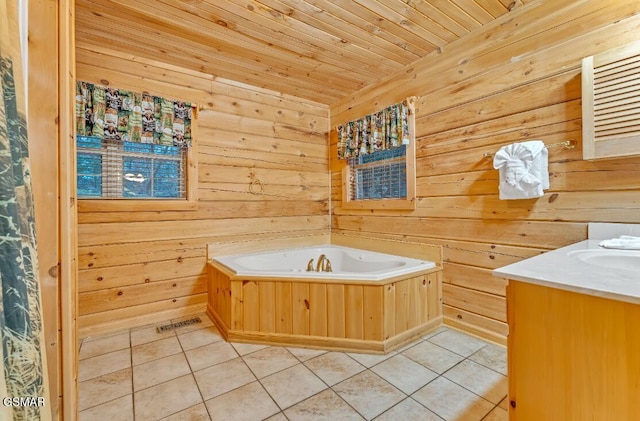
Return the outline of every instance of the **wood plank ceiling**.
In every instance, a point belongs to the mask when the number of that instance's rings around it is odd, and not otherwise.
[[[396,71],[495,19],[526,0],[163,0],[76,0],[76,39],[78,48],[109,49],[206,73],[214,76],[273,90],[330,105],[345,96]]]

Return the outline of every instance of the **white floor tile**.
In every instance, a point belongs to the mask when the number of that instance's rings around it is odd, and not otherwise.
[[[142,364],[133,366],[133,379],[134,391],[138,391],[191,373],[191,370],[183,353],[173,355]]]
[[[287,347],[287,349],[298,359],[303,362],[321,355],[326,353],[326,350],[321,350],[306,348]]]
[[[92,407],[96,406],[132,393],[132,376],[131,367],[84,381],[79,384],[78,406],[80,411]]]
[[[332,386],[364,370],[365,367],[345,354],[338,352],[330,352],[304,362],[304,364],[327,384]]]
[[[176,413],[196,405],[202,402],[202,398],[192,374],[178,378],[134,393],[134,399],[135,417],[136,421],[154,421],[159,419]]]
[[[491,402],[496,405],[506,397],[508,388],[506,376],[485,367],[470,360],[465,360],[460,363],[445,373],[443,376]]]
[[[185,353],[192,371],[197,371],[210,366],[238,358],[238,354],[232,346],[226,342],[221,341],[215,343],[206,345],[186,351]]]
[[[331,389],[327,389],[285,410],[286,417],[291,421],[327,421],[342,420],[346,421],[351,420],[363,420],[364,418],[360,415]]]
[[[262,385],[273,398],[281,409],[285,409],[306,399],[327,388],[325,384],[307,368],[301,364],[299,364],[277,373],[276,373],[261,380]]]
[[[350,378],[332,387],[341,397],[362,415],[369,420],[379,415],[404,399],[406,395],[389,383],[371,371],[367,370]]]
[[[79,417],[79,421],[102,421],[106,420],[129,421],[134,421],[133,404],[133,399],[131,393],[122,397],[91,408],[80,412]]]
[[[380,363],[397,354],[395,351],[387,354],[376,354],[354,353],[347,353],[350,357],[354,359],[364,366],[368,368]]]
[[[402,355],[397,355],[371,368],[372,371],[405,393],[409,395],[436,378],[438,374]]]
[[[132,347],[132,359],[133,365],[137,365],[183,352],[178,341],[177,337],[174,336]]]
[[[480,339],[463,333],[458,331],[449,329],[449,330],[440,333],[429,338],[428,341],[447,349],[464,357],[468,357],[480,349],[488,344],[488,343]]]
[[[480,420],[492,410],[493,406],[491,403],[485,400],[453,382],[443,377],[439,377],[413,394],[411,397],[436,414],[448,421],[461,420]]]
[[[131,352],[129,348],[89,358],[79,361],[79,368],[78,381],[84,381],[131,367]]]
[[[411,398],[407,398],[391,408],[379,416],[374,419],[377,421],[396,421],[400,420],[405,421],[441,421],[441,418],[427,409],[422,405]]]
[[[191,407],[162,419],[160,421],[211,421],[211,419],[204,403],[199,404]]]
[[[464,359],[459,355],[429,342],[425,341],[404,352],[403,355],[431,370],[439,374],[443,373]]]
[[[262,378],[300,363],[298,359],[293,356],[285,347],[270,347],[249,354],[242,357],[245,362],[258,379]]]
[[[222,363],[194,372],[195,378],[205,401],[255,381],[256,379],[246,364],[239,358]]]
[[[168,338],[176,335],[174,330],[172,330],[161,332],[157,332],[157,327],[166,325],[168,322],[164,323],[160,323],[142,327],[131,329],[130,335],[131,339],[131,345],[135,346]]]
[[[253,344],[247,343],[231,343],[231,344],[241,357],[248,354],[268,347],[268,345]]]
[[[280,408],[275,403],[259,382],[255,381],[246,385],[229,392],[206,401],[206,405],[215,420],[220,420],[247,421],[262,420],[280,412]]]
[[[503,409],[499,407],[495,407],[482,421],[508,421],[509,417],[508,412]]]
[[[507,352],[506,348],[498,345],[490,344],[477,351],[468,358],[474,361],[506,376],[507,374]]]
[[[211,326],[206,328],[178,334],[178,338],[183,349],[185,351],[223,340],[222,336],[215,326]]]
[[[79,356],[80,360],[116,351],[130,348],[130,341],[129,330],[120,334],[111,336],[104,338],[100,338],[88,341],[85,341],[80,349]]]

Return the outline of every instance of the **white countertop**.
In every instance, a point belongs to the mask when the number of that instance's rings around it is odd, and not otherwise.
[[[607,250],[597,245],[601,241],[592,239],[584,241],[561,248],[515,263],[499,268],[493,271],[494,276],[505,278],[581,293],[633,303],[640,304],[640,271],[610,268],[587,263],[567,253],[576,250]]]

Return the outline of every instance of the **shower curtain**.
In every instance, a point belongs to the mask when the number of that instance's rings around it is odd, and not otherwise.
[[[20,47],[17,0],[0,0],[0,344],[0,355],[2,362],[0,381],[0,420],[51,420],[50,403],[46,393],[46,362],[44,350],[42,315],[38,276],[38,266],[33,201],[31,186],[26,119],[25,94],[22,70],[22,59]]]

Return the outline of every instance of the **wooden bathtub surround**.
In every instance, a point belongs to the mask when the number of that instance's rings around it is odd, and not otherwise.
[[[640,319],[640,305],[510,280],[508,288],[508,308],[509,330],[508,347],[510,420],[524,421],[529,420],[636,420],[640,411],[640,337],[637,326]]]
[[[405,344],[442,324],[442,247],[434,245],[400,240],[338,234],[330,237],[331,244],[433,261],[437,266],[416,275],[400,276],[382,281],[322,280],[298,278],[276,279],[238,277],[224,265],[208,260],[208,299],[207,312],[227,340],[239,342],[256,342],[303,347],[312,347],[360,352],[386,353]],[[221,255],[283,249],[287,243],[262,241],[240,243],[223,241],[208,246],[210,259],[214,250]],[[299,246],[322,245],[323,236],[297,237],[295,243]],[[288,247],[294,246],[290,240]]]
[[[227,340],[237,342],[254,342],[303,347],[313,347],[345,351],[386,353],[424,334],[441,324],[441,269],[435,268],[418,275],[381,282],[366,282],[335,280],[319,282],[307,279],[259,279],[251,280],[237,277],[225,267],[216,263],[208,262],[209,299],[207,312]]]

